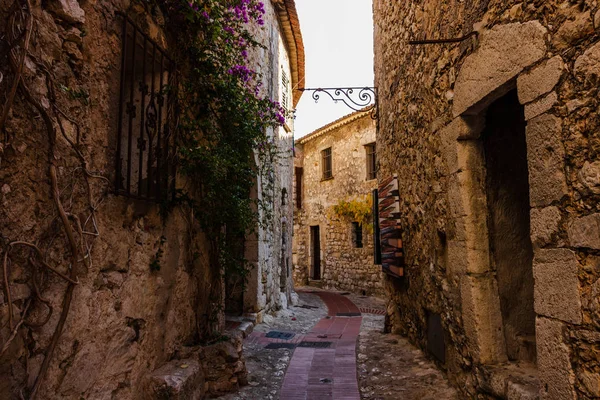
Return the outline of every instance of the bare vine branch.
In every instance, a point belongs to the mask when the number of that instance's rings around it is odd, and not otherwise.
[[[25,307],[20,320],[14,328],[10,328],[12,329],[11,335],[10,335],[0,351],[0,357],[2,356],[9,347],[12,342],[16,336],[20,327],[22,326],[25,321],[26,315],[28,311],[29,307],[31,303],[31,298],[26,301]]]
[[[26,56],[28,52],[33,26],[33,17],[31,13],[31,5],[30,0],[25,0],[27,7],[27,24],[24,42],[22,48],[21,57],[17,66],[17,68],[14,68],[15,76],[12,86],[7,99],[6,100],[0,118],[0,131],[4,131],[5,124],[10,110],[12,106],[22,75]],[[10,25],[14,26],[14,20],[16,17],[14,13],[12,16]],[[16,0],[14,4],[18,4],[18,0]],[[25,12],[21,8],[21,14]],[[13,38],[15,41],[17,38]]]

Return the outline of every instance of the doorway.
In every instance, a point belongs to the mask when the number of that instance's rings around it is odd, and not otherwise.
[[[520,104],[515,90],[496,101],[488,108],[486,118],[486,127],[481,136],[485,157],[490,259],[491,266],[496,273],[503,329],[508,359],[516,361],[536,362],[535,335],[534,287],[532,263],[533,259],[533,251],[530,236],[530,213],[526,134],[526,123],[524,113],[524,107]]]
[[[321,267],[320,234],[320,226],[310,226],[311,254],[311,280],[321,280]]]

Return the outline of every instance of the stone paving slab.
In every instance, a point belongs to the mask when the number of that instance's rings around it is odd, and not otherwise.
[[[358,307],[347,298],[336,293],[314,291],[320,297],[328,308],[328,316],[320,320],[304,338],[303,340],[331,342],[330,349],[320,349],[296,348],[285,376],[281,392],[281,399],[320,400],[324,399],[343,400],[360,400],[356,367],[356,343],[360,330],[362,317],[337,317],[336,313],[359,313]]]

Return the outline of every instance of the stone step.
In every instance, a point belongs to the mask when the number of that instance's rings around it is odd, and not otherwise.
[[[478,378],[480,387],[486,392],[502,399],[511,400],[535,400],[539,399],[539,382],[537,370],[533,364],[523,362],[515,363],[517,362],[491,366],[484,366],[478,370]]]
[[[174,360],[165,364],[145,377],[145,398],[153,400],[161,400],[165,399],[174,400],[199,400],[204,398],[204,392],[205,382],[203,370],[199,362],[194,359],[185,359],[181,360]]]

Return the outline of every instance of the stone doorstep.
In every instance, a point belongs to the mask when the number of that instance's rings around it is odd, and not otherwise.
[[[539,385],[538,372],[534,365],[521,362],[519,363],[509,363],[501,365],[487,366],[483,366],[477,370],[477,374],[481,389],[490,394],[508,400],[535,400],[539,399]]]
[[[323,280],[315,280],[309,279],[308,286],[311,287],[315,287],[322,288],[324,283],[323,284]]]
[[[226,316],[226,322],[236,322],[240,324],[231,330],[235,331],[240,331],[244,339],[248,337],[253,331],[253,329],[256,323],[256,319],[251,316],[244,315],[244,316]]]
[[[145,398],[152,399],[161,399],[166,398],[176,400],[199,399],[203,398],[204,392],[205,380],[202,367],[198,361],[194,359],[184,359],[182,360],[174,360],[165,364],[155,371],[146,376],[144,388],[145,392]]]

